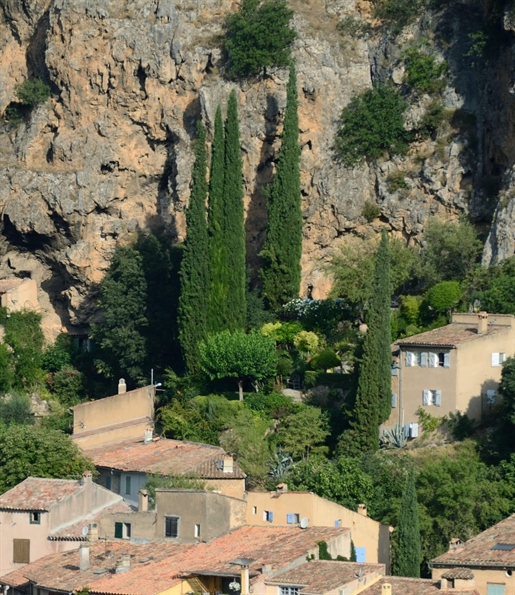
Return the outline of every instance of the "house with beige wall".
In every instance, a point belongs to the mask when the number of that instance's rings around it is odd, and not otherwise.
[[[246,521],[248,525],[273,526],[298,526],[303,518],[309,526],[348,527],[356,550],[356,561],[364,563],[383,563],[388,573],[390,566],[390,527],[382,524],[368,517],[365,505],[360,505],[357,513],[353,511],[310,492],[299,492],[287,491],[286,484],[280,484],[277,490],[272,492],[247,492],[246,497],[247,506]]]
[[[515,317],[511,315],[480,313],[453,313],[451,324],[397,341],[398,359],[392,367],[392,409],[390,417],[385,426],[414,424],[418,421],[417,410],[421,408],[437,418],[458,411],[478,421],[499,402],[498,390],[503,362],[515,354]]]
[[[37,284],[35,280],[28,278],[18,279],[20,278],[13,278],[0,280],[0,305],[7,309],[8,313],[26,310],[40,311],[40,306],[37,293]]]
[[[97,522],[102,514],[131,511],[129,506],[124,503],[121,497],[93,483],[91,473],[87,472],[80,481],[56,479],[28,478],[7,492],[0,496],[0,576],[10,572],[50,554],[66,551],[77,547],[77,540],[81,538],[83,527],[93,522]]]
[[[449,551],[432,560],[431,565],[433,578],[457,585],[457,581],[462,583],[466,578],[473,583],[480,595],[515,595],[515,514],[507,518],[465,542],[455,539],[451,542]]]

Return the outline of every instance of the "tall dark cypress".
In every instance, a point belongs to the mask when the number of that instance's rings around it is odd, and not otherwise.
[[[266,239],[261,255],[263,262],[262,278],[263,282],[263,292],[269,304],[273,307],[280,306],[299,295],[301,275],[302,231],[303,224],[301,206],[300,177],[300,157],[297,88],[295,67],[292,62],[287,89],[287,100],[281,146],[275,175],[268,199],[268,222]]]
[[[189,372],[196,372],[199,368],[199,355],[198,346],[201,341],[205,340],[207,333],[209,274],[208,234],[206,216],[206,203],[208,187],[206,177],[207,166],[206,145],[206,133],[204,125],[200,122],[197,127],[197,137],[190,200],[186,215],[186,235],[180,272],[181,290],[179,301],[178,317],[180,342],[186,367]]]
[[[239,131],[237,100],[234,89],[230,95],[228,101],[225,128],[225,159],[224,182],[224,219],[225,223],[224,238],[227,257],[228,283],[227,305],[228,323],[226,328],[232,331],[245,328],[246,314],[246,249],[244,217],[242,161],[241,154]]]
[[[227,306],[228,292],[228,281],[229,275],[227,265],[227,251],[225,233],[224,184],[225,159],[224,128],[220,104],[217,109],[215,118],[213,140],[211,150],[211,162],[209,186],[209,202],[208,219],[209,241],[209,259],[210,279],[208,325],[209,332],[213,333],[228,329],[228,310]]]
[[[393,574],[397,576],[402,576],[420,578],[420,564],[422,559],[417,498],[413,468],[411,468],[408,475],[406,485],[403,494],[398,523],[396,530],[397,535],[395,553],[393,565]]]
[[[379,404],[379,423],[385,422],[389,417],[391,410],[391,310],[390,249],[388,237],[383,229],[381,240],[377,254],[374,277],[374,290],[371,302],[370,309],[375,311],[377,318],[377,327],[370,329],[376,335],[377,347],[377,385]]]

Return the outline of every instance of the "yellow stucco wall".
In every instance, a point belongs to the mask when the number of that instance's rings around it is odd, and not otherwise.
[[[512,574],[512,576],[508,576],[506,569],[486,569],[472,568],[471,570],[474,576],[474,579],[466,584],[473,586],[478,591],[480,595],[487,595],[488,584],[501,584],[505,585],[505,595],[515,595],[515,570]],[[440,579],[443,574],[449,570],[448,568],[432,568],[432,578],[437,580]],[[465,580],[460,583],[465,584]]]

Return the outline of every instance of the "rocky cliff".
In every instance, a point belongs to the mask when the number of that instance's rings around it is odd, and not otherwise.
[[[0,127],[0,205],[3,213],[0,241],[0,277],[30,275],[39,282],[40,299],[48,329],[55,332],[64,324],[87,323],[92,313],[92,297],[117,243],[132,240],[140,230],[163,230],[174,242],[184,238],[184,212],[188,202],[194,126],[201,116],[210,131],[216,107],[236,87],[239,99],[247,214],[247,246],[250,261],[254,263],[263,241],[266,214],[263,189],[273,172],[285,102],[286,70],[269,71],[262,80],[237,85],[224,79],[219,40],[225,15],[239,6],[229,0],[0,0],[0,116],[16,98],[15,87],[26,78],[39,76],[51,84],[52,96],[17,127],[6,121]],[[371,6],[367,0],[291,0],[298,37],[294,49],[299,88],[304,219],[303,288],[312,283],[315,297],[323,296],[331,285],[323,265],[349,234],[367,235],[383,228],[416,243],[429,217],[456,218],[466,213],[489,236],[484,256],[487,262],[513,254],[515,233],[510,171],[515,161],[513,95],[514,49],[509,15],[496,24],[501,41],[491,53],[496,59],[475,64],[466,53],[470,33],[481,28],[492,7],[478,0],[454,0],[441,9],[427,12],[396,37],[381,27],[358,38],[341,33],[337,25],[347,15],[370,23]],[[435,45],[433,50],[450,64],[442,101],[450,117],[429,140],[413,142],[409,155],[350,170],[339,165],[332,148],[341,110],[355,94],[371,86],[373,79],[403,86],[403,49],[409,41],[423,39]],[[431,98],[422,96],[411,103],[406,124],[414,127],[431,106]],[[365,204],[377,204],[379,215],[367,221],[362,212]],[[406,182],[396,190],[388,182],[397,171]]]

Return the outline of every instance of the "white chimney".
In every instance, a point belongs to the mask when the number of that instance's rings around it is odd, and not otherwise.
[[[358,507],[358,511],[357,509],[358,514],[359,514],[366,517],[367,516],[367,506],[364,504],[359,504]]]
[[[478,313],[478,327],[477,334],[480,335],[487,333],[488,329],[488,313],[484,311]]]
[[[147,444],[152,443],[153,439],[153,429],[151,428],[146,428],[144,432],[144,444]]]
[[[93,523],[89,524],[88,538],[90,542],[94,541],[98,541],[99,536],[98,529],[98,524],[96,523]]]
[[[386,583],[382,584],[382,595],[392,595],[392,587],[391,583]]]
[[[116,573],[122,573],[127,571],[130,570],[131,565],[130,562],[130,555],[126,554],[122,555],[121,559],[115,570]]]
[[[80,571],[84,571],[89,570],[90,566],[90,547],[89,543],[81,543],[79,550],[79,565]]]
[[[225,456],[223,460],[223,472],[226,473],[233,473],[234,469],[234,464],[232,456]]]
[[[118,388],[118,394],[121,394],[126,393],[127,389],[124,377],[119,379]]]
[[[241,595],[249,595],[249,567],[247,566],[242,566],[241,569],[241,592],[240,590]]]
[[[147,512],[148,510],[148,491],[145,489],[140,489],[138,493],[138,511],[141,512]]]

